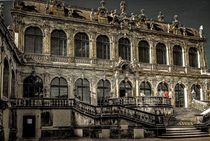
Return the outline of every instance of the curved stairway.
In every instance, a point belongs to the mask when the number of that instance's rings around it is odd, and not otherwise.
[[[207,131],[203,131],[200,129],[196,129],[198,128],[194,127],[195,119],[194,115],[200,113],[200,111],[190,108],[174,108],[174,116],[173,123],[172,121],[166,129],[166,132],[160,136],[158,137],[161,138],[182,138],[199,137],[206,137],[210,136]]]
[[[177,126],[173,127],[170,127],[166,128],[166,133],[162,134],[162,135],[158,137],[160,138],[182,138],[197,137],[206,137],[210,136],[208,133],[209,132],[205,132],[195,128],[196,127],[182,127]]]

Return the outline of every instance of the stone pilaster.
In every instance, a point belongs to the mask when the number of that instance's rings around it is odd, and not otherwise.
[[[43,44],[43,49],[42,47],[43,51],[42,49],[43,54],[48,55],[50,55],[50,47],[51,49],[50,45],[51,47],[50,39],[51,35],[50,31],[50,27],[46,26],[48,27],[45,27],[44,31]]]
[[[117,54],[118,47],[117,40],[116,42],[116,38],[117,37],[113,36],[112,35],[110,43],[111,51],[111,60],[116,60],[117,58],[117,56],[118,52]]]
[[[137,53],[138,55],[137,50],[138,40],[137,39],[133,37],[133,40],[131,40],[131,61],[133,61],[137,60]]]
[[[91,33],[90,36],[90,43],[89,48],[90,46],[89,51],[91,52],[89,52],[91,60],[92,59],[96,59],[96,34],[95,33]]]
[[[68,33],[67,40],[67,56],[70,57],[74,57],[74,35],[73,30],[68,30],[68,31],[67,35]]]
[[[156,48],[155,44],[157,43],[153,43],[153,45],[152,43],[150,49],[151,47],[151,58],[150,59],[152,64],[156,64],[157,60],[156,62]]]

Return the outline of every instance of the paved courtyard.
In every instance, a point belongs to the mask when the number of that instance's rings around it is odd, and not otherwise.
[[[210,141],[210,137],[203,137],[201,138],[189,138],[173,139],[168,139],[152,138],[136,139],[94,139],[86,138],[74,139],[58,140],[53,140],[56,141],[168,141],[166,140],[175,141]],[[51,139],[49,140],[44,140],[47,141],[52,141]]]

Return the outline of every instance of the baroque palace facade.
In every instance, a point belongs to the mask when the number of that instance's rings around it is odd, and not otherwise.
[[[205,39],[202,34],[202,28],[198,30],[192,28],[184,27],[180,22],[175,14],[173,23],[168,23],[164,21],[164,15],[160,12],[156,20],[149,20],[142,9],[139,15],[131,14],[129,17],[126,13],[126,3],[122,0],[120,4],[120,11],[108,11],[105,6],[105,2],[102,0],[101,5],[98,9],[89,9],[72,6],[66,4],[61,0],[55,0],[50,2],[43,0],[20,0],[14,2],[14,6],[11,11],[13,20],[10,26],[6,29],[1,16],[1,36],[0,41],[1,45],[0,76],[1,81],[0,88],[2,107],[1,114],[1,133],[6,141],[15,136],[19,141],[23,138],[34,138],[38,139],[44,137],[59,136],[64,136],[71,133],[81,135],[80,127],[103,124],[107,125],[111,124],[115,125],[115,121],[103,119],[103,121],[93,120],[98,115],[92,115],[94,111],[93,106],[101,107],[109,105],[110,100],[131,97],[156,98],[156,102],[160,101],[166,104],[171,102],[172,107],[169,105],[165,107],[165,111],[173,107],[186,108],[193,107],[192,100],[208,100],[208,88],[209,78],[204,48]],[[78,101],[77,108],[73,107],[75,100]],[[69,129],[71,127],[75,128],[74,133]]]

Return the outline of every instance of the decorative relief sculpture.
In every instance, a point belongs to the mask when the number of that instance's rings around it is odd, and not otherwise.
[[[159,22],[164,22],[164,16],[160,10],[158,17],[157,17]]]

